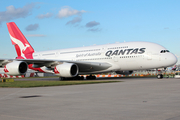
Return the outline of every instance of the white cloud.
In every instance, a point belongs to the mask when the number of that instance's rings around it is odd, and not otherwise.
[[[30,3],[32,4],[28,4],[26,5],[21,8],[15,8],[13,5],[6,7],[6,11],[4,11],[0,12],[0,24],[3,22],[7,22],[12,20],[20,18],[24,18],[32,14],[31,13],[31,12],[34,7],[35,7],[36,3]]]
[[[63,7],[58,13],[57,17],[59,18],[63,18],[75,15],[79,15],[86,12],[86,11],[83,10],[79,11],[71,8],[67,6],[65,7]]]
[[[47,14],[42,14],[37,16],[37,18],[41,19],[48,18],[49,18],[54,14],[50,13],[45,13]]]
[[[27,35],[24,36],[28,37],[46,37],[46,35],[40,34],[31,34]]]
[[[86,27],[93,27],[99,25],[100,25],[100,23],[95,21],[90,21],[92,22],[88,22],[86,25]]]
[[[37,24],[31,24],[27,26],[26,29],[28,31],[34,31],[38,29],[39,25]]]
[[[66,25],[70,24],[74,24],[78,23],[82,21],[82,17],[80,16],[73,18],[72,20],[67,22]]]
[[[91,28],[93,29],[88,29],[88,31],[95,32],[101,31],[103,29],[95,28]]]

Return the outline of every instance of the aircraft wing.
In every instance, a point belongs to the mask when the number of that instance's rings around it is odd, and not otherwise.
[[[90,72],[104,70],[109,69],[107,68],[111,67],[111,64],[104,62],[89,62],[77,61],[61,60],[54,60],[38,59],[0,59],[0,66],[2,67],[6,65],[8,63],[14,61],[24,61],[28,64],[34,64],[34,68],[35,66],[36,68],[45,66],[49,68],[53,68],[58,65],[60,64],[67,63],[73,63],[77,64],[79,68],[79,72]]]
[[[7,63],[9,63],[13,61],[13,59],[0,59],[0,67],[4,67]]]

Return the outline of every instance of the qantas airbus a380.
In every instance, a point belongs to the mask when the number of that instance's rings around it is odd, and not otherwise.
[[[125,74],[123,75],[131,74],[135,70],[142,70],[160,68],[165,68],[176,64],[177,60],[176,56],[168,50],[161,45],[149,42],[130,42],[111,44],[83,47],[76,48],[55,50],[39,52],[35,52],[33,48],[26,39],[14,22],[9,22],[7,25],[10,36],[12,43],[15,47],[17,54],[16,59],[0,59],[0,66],[4,67],[5,73],[9,75],[22,75],[27,72],[28,68],[34,70],[41,72],[53,73],[59,76],[61,80],[68,78],[75,77],[80,79],[84,79],[84,77],[79,77],[79,75],[90,74],[87,78],[88,79],[94,79],[96,77],[90,75],[92,74],[111,72],[113,71],[119,74]],[[158,75],[159,79],[163,75]]]

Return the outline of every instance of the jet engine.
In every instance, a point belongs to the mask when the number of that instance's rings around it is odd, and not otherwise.
[[[132,71],[116,71],[117,74],[128,75],[132,74],[134,72]]]
[[[62,63],[64,64],[57,65],[54,69],[54,73],[59,76],[62,77],[74,77],[78,75],[79,70],[77,65],[73,63]]]
[[[9,75],[15,75],[13,76],[23,75],[27,72],[28,68],[28,64],[26,62],[22,61],[14,61],[12,62],[7,64],[4,68],[4,72]]]

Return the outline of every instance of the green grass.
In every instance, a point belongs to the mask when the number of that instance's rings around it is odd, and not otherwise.
[[[88,84],[106,83],[119,82],[121,81],[116,81],[100,80],[92,80],[88,81],[22,81],[6,82],[0,82],[0,87],[3,88],[1,87],[14,88],[23,88],[36,87],[40,87],[53,86],[57,86],[72,85]]]

